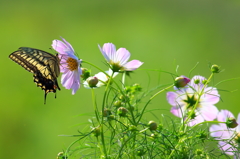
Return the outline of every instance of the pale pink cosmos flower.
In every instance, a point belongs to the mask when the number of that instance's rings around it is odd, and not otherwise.
[[[218,112],[218,110],[214,104],[216,104],[219,100],[219,96],[217,89],[212,87],[205,87],[204,86],[203,82],[207,80],[203,77],[201,76],[194,76],[188,84],[184,87],[180,89],[178,89],[174,92],[168,92],[167,95],[167,99],[169,104],[172,105],[171,112],[173,114],[178,117],[182,118],[185,120],[195,105],[195,103],[196,103],[200,93],[204,87],[204,89],[203,93],[200,98],[199,102],[194,112],[195,113],[191,120],[189,121],[188,125],[191,126],[195,125],[204,121],[210,121],[214,120],[217,116]]]
[[[82,73],[82,71],[80,67],[82,60],[78,59],[78,58],[75,54],[74,50],[70,43],[68,43],[64,38],[60,38],[62,39],[62,41],[58,40],[53,40],[52,45],[53,49],[57,51],[59,54],[58,56],[60,60],[60,72],[62,72],[61,82],[63,86],[67,89],[72,89],[72,94],[75,94],[76,92],[80,87],[80,76]]]
[[[226,124],[224,123],[220,123],[217,125],[212,125],[209,130],[211,134],[209,134],[217,140],[219,140],[219,148],[227,154],[230,155],[234,155],[234,158],[239,159],[240,157],[240,114],[239,112],[237,120],[238,126],[234,128],[228,128]],[[234,116],[230,111],[226,110],[221,110],[218,115],[217,119],[221,122],[226,122],[228,118],[234,118]]]
[[[138,60],[133,60],[128,62],[128,61],[130,57],[130,53],[127,49],[123,48],[119,48],[117,51],[115,45],[111,43],[105,43],[102,48],[98,45],[100,50],[105,58],[109,64],[113,72],[126,71],[131,71],[135,70],[140,67],[140,66],[144,63]]]
[[[102,72],[100,72],[94,75],[93,77],[96,77],[98,80],[98,84],[97,82],[96,88],[99,87],[106,85],[107,85],[108,80],[109,82],[109,77],[112,76],[112,78],[116,77],[118,74],[118,72],[114,72],[114,75],[113,72],[110,68],[109,70],[104,72],[107,73],[105,74]],[[91,89],[90,88],[92,87],[89,87],[88,83],[86,80],[83,84],[85,88]],[[108,74],[110,76],[105,75]]]

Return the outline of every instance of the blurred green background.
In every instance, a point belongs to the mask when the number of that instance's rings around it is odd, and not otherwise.
[[[23,46],[41,49],[54,54],[55,52],[49,49],[53,40],[63,37],[70,42],[81,59],[91,62],[107,70],[97,44],[102,45],[107,42],[113,42],[117,48],[125,46],[132,54],[131,59],[139,59],[145,63],[140,69],[159,69],[174,73],[179,64],[178,74],[187,75],[197,62],[201,62],[193,72],[191,76],[199,74],[208,77],[210,73],[208,63],[217,64],[225,71],[214,76],[214,83],[239,76],[240,61],[240,1],[210,0],[189,0],[183,1],[175,0],[153,1],[102,1],[98,0],[88,1],[51,1],[45,0],[37,1],[25,0],[19,1],[13,0],[11,1],[0,1],[0,18],[1,52],[0,56],[1,70],[1,100],[0,123],[1,128],[0,143],[0,158],[13,159],[49,159],[56,158],[57,153],[66,148],[75,138],[57,136],[63,134],[78,134],[77,130],[90,130],[87,119],[92,115],[78,116],[83,113],[93,113],[90,90],[82,88],[73,96],[70,90],[63,89],[57,92],[57,99],[54,99],[54,93],[49,93],[47,100],[47,105],[42,104],[44,92],[34,84],[32,74],[26,71],[8,58],[9,54]],[[128,84],[139,83],[147,90],[161,84],[172,83],[172,77],[167,74],[138,70],[127,80]],[[233,112],[235,116],[239,113],[239,91],[231,92],[221,91],[220,93],[223,101],[217,104],[219,109],[227,109]],[[165,92],[152,102],[147,109],[162,109],[154,114],[166,114],[173,117],[169,112],[170,106],[166,101]],[[239,89],[240,85],[239,79],[221,84],[218,88],[231,91]],[[101,99],[102,90],[96,90],[97,98]],[[146,119],[156,119],[149,115]],[[89,67],[86,63],[83,67]]]

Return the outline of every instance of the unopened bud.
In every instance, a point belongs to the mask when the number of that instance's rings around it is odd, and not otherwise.
[[[143,88],[139,85],[141,84],[135,83],[133,86],[135,90],[135,91],[139,91],[139,93],[142,89]]]
[[[148,125],[150,130],[156,130],[158,126],[156,122],[154,121],[149,121]]]
[[[94,86],[95,88],[98,82],[98,78],[96,77],[90,77],[86,80],[89,86],[89,87],[93,88]]]
[[[195,153],[197,156],[201,156],[204,152],[202,150],[198,149],[196,149]]]
[[[59,152],[57,156],[57,159],[67,159],[68,157],[64,155],[64,153],[63,152]]]
[[[113,115],[110,115],[106,118],[110,121],[115,119],[115,116]]]
[[[240,133],[236,134],[236,135],[234,139],[236,142],[236,143],[240,144]]]
[[[199,84],[201,82],[199,81],[201,80],[198,79],[194,80],[195,85],[196,84]]]
[[[155,139],[159,137],[157,136],[159,135],[152,133],[150,136],[151,139]]]
[[[119,107],[121,106],[122,102],[119,100],[118,100],[114,102],[114,106],[118,108]]]
[[[208,82],[207,80],[203,80],[202,82],[204,85],[209,83]]]
[[[105,108],[103,112],[103,117],[107,117],[111,115],[111,111],[109,109]]]
[[[227,127],[230,128],[234,128],[238,126],[238,123],[237,123],[235,118],[231,117],[229,117],[226,122]]]
[[[82,72],[81,78],[84,80],[85,80],[89,77],[90,77],[91,72],[89,72],[91,71],[86,68],[81,68]]]
[[[94,127],[96,128],[92,128],[92,132],[96,138],[97,137],[99,136],[101,131],[100,132],[100,127]]]
[[[143,156],[145,154],[144,149],[138,149],[137,152],[137,156]]]
[[[128,112],[128,110],[126,108],[122,107],[120,107],[119,109],[118,107],[117,114],[122,117],[126,117],[126,116]]]
[[[211,72],[214,73],[219,73],[220,71],[220,67],[217,65],[212,65],[211,68]]]
[[[181,77],[177,77],[174,82],[174,84],[177,88],[181,88],[186,86],[190,81],[190,79],[184,76],[179,76]]]

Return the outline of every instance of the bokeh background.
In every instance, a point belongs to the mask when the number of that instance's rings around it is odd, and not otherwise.
[[[191,76],[200,74],[207,77],[210,75],[209,64],[219,64],[224,71],[214,77],[212,83],[215,84],[223,80],[239,77],[240,59],[240,0],[234,0],[187,0],[183,1],[175,0],[151,1],[127,1],[117,0],[113,1],[101,0],[86,1],[82,0],[76,1],[54,1],[44,0],[38,1],[24,0],[20,1],[13,0],[9,1],[0,1],[0,23],[1,49],[0,60],[1,82],[0,141],[0,158],[13,159],[51,159],[56,157],[57,153],[66,148],[75,138],[58,136],[62,134],[76,134],[83,129],[90,130],[88,120],[93,112],[90,90],[82,88],[73,96],[70,90],[66,90],[61,86],[62,90],[57,92],[57,100],[52,93],[48,94],[47,105],[42,104],[44,92],[33,83],[32,75],[7,57],[21,46],[26,46],[41,49],[53,53],[57,53],[50,49],[52,40],[63,37],[70,42],[81,59],[91,62],[107,70],[97,44],[102,45],[107,42],[113,42],[117,48],[125,46],[132,54],[131,59],[138,59],[144,62],[143,66],[133,74],[131,79],[127,80],[127,84],[140,83],[145,90],[155,87],[159,84],[167,84],[172,82],[172,76],[168,74],[144,70],[148,69],[158,69],[175,73],[177,66],[179,75],[188,75],[189,71],[199,62],[198,67],[192,72]],[[240,84],[239,79],[221,84],[218,88],[225,91],[220,91],[222,101],[217,104],[219,109],[227,109],[233,112],[235,116],[240,112],[239,99],[240,95],[239,90]],[[169,112],[170,106],[166,101],[166,94],[163,93],[149,105],[148,109],[159,109],[156,115],[166,114],[174,118]],[[96,90],[97,98],[101,99],[102,90]],[[150,113],[145,119],[155,119]],[[83,67],[90,67],[85,63]]]

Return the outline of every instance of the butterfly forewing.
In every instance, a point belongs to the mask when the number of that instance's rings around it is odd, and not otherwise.
[[[45,102],[47,93],[52,92],[56,93],[56,89],[60,89],[58,85],[57,78],[58,77],[60,73],[60,69],[59,65],[60,61],[57,55],[53,55],[47,52],[37,49],[35,49],[27,47],[20,47],[18,50],[9,55],[10,60],[11,59],[20,65],[28,71],[34,74],[33,76],[34,78],[34,82],[38,85],[36,86],[41,87],[41,89],[45,91]]]

